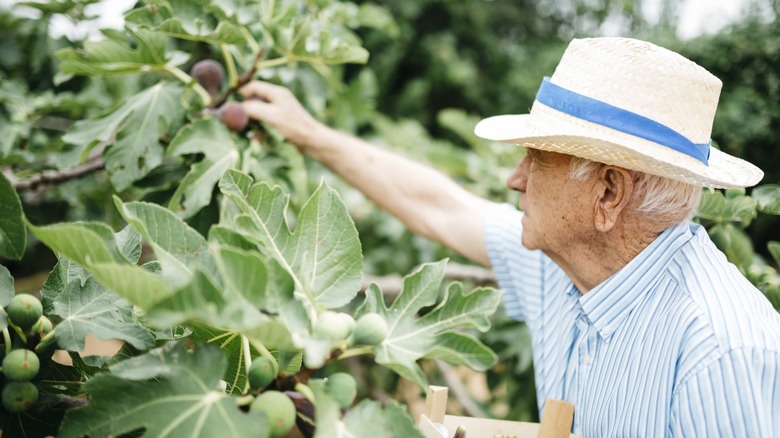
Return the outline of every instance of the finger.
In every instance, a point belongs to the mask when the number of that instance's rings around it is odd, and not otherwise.
[[[247,98],[259,98],[263,100],[271,102],[280,98],[283,94],[289,91],[284,87],[266,82],[260,81],[252,81],[241,87],[238,91]]]
[[[244,109],[249,116],[251,118],[259,120],[267,120],[271,115],[272,110],[271,105],[261,100],[255,99],[244,100],[241,104]]]

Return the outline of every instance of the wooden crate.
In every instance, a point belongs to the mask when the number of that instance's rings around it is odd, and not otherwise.
[[[467,417],[463,416],[446,415],[446,406],[448,395],[448,387],[430,386],[426,399],[426,407],[418,422],[418,426],[426,438],[451,438],[459,426],[465,428],[465,438],[507,438],[513,436],[520,438],[570,438],[575,436],[570,433],[573,420],[574,406],[568,402],[550,399],[545,402],[544,417],[540,423],[521,422]]]

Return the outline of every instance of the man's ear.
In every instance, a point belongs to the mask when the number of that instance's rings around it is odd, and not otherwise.
[[[596,198],[594,221],[594,225],[598,231],[605,232],[611,231],[620,219],[620,216],[628,204],[632,196],[634,188],[634,183],[629,171],[623,168],[607,165],[601,167],[597,174],[598,181],[596,185],[598,190]]]

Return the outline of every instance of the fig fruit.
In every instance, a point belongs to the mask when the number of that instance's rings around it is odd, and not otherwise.
[[[35,353],[26,349],[20,349],[9,352],[2,361],[3,374],[10,380],[17,381],[29,381],[37,375],[40,368],[40,361]]]
[[[245,130],[249,121],[249,117],[242,105],[239,102],[227,102],[214,112],[220,120],[233,132],[241,132]]]
[[[260,356],[253,360],[248,371],[248,379],[251,388],[255,390],[264,388],[270,384],[277,376],[276,369],[272,360],[264,356]]]
[[[37,334],[41,336],[44,336],[49,333],[53,330],[53,325],[50,319],[45,316],[41,316],[37,322],[32,326],[31,331],[32,333]]]
[[[12,413],[19,413],[27,411],[38,399],[38,390],[36,386],[29,382],[11,382],[6,384],[2,391],[2,404],[6,410]]]
[[[216,96],[222,86],[225,74],[223,67],[219,62],[211,59],[205,59],[199,61],[194,64],[191,70],[191,74],[195,80],[197,80],[200,85],[203,86],[212,97]]]
[[[29,294],[18,294],[13,297],[11,301],[6,307],[6,311],[11,322],[23,330],[28,331],[39,319],[42,315],[42,304],[37,298]]]
[[[285,394],[281,392],[272,390],[264,392],[255,398],[250,407],[250,412],[264,412],[269,422],[270,430],[270,435],[272,438],[281,437],[287,434],[292,428],[295,423],[296,415],[296,409],[292,400]]]
[[[357,393],[357,387],[355,379],[349,374],[341,372],[337,372],[329,376],[325,383],[325,390],[328,395],[335,400],[341,409],[347,409],[352,405]]]
[[[320,337],[337,341],[345,339],[349,336],[355,326],[355,321],[349,314],[330,311],[326,311],[319,315],[319,316],[314,328],[314,334]]]
[[[387,337],[388,331],[387,321],[380,315],[374,312],[370,312],[360,317],[357,322],[352,338],[352,344],[359,345],[376,345],[382,342]]]

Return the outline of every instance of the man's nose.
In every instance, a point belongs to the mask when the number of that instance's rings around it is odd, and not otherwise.
[[[525,192],[526,188],[527,180],[527,162],[528,158],[524,157],[507,178],[506,184],[509,189],[521,192]]]

